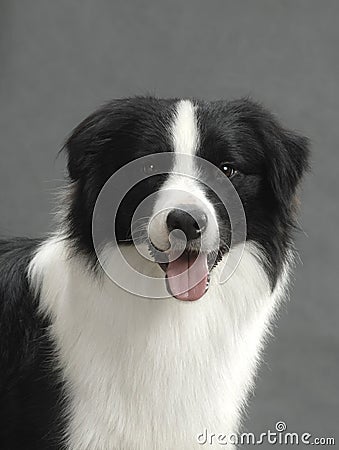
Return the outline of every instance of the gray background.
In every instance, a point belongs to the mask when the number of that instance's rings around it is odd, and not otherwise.
[[[337,288],[338,282],[338,170],[337,147],[339,140],[338,112],[339,108],[339,26],[339,1],[301,0],[208,1],[204,0],[140,1],[106,0],[86,1],[62,0],[0,1],[0,146],[1,155],[0,178],[0,234],[38,236],[50,229],[55,190],[63,184],[64,158],[56,156],[67,134],[85,116],[107,99],[129,95],[153,93],[159,96],[194,96],[210,99],[235,97],[249,94],[263,102],[281,117],[285,124],[308,135],[313,142],[312,171],[304,184],[301,223],[306,233],[298,235],[298,245],[303,263],[298,265],[291,301],[283,310],[273,339],[268,346],[245,427],[249,431],[260,432],[273,427],[276,421],[285,420],[290,431],[309,432],[320,436],[336,434],[338,419],[338,385],[339,349]]]

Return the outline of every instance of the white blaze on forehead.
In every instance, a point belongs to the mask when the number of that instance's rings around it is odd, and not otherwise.
[[[172,170],[163,186],[158,193],[158,197],[153,210],[153,216],[149,226],[149,235],[152,242],[158,249],[163,250],[168,248],[169,244],[169,235],[166,223],[167,214],[171,209],[179,207],[182,205],[194,205],[197,209],[201,209],[208,215],[208,225],[202,240],[202,248],[207,249],[214,249],[218,236],[218,229],[216,215],[213,206],[207,198],[199,180],[199,172],[195,162],[196,153],[200,143],[200,139],[196,111],[196,106],[189,100],[181,100],[176,105],[176,110],[173,116],[172,123],[170,130],[170,136],[174,152],[174,163]]]
[[[199,135],[196,116],[195,107],[190,100],[181,100],[177,105],[171,132],[172,136],[174,149],[176,153],[182,153],[188,155],[195,155],[199,142]]]
[[[163,189],[181,189],[189,193],[203,194],[197,182],[197,172],[194,159],[199,143],[199,134],[196,113],[196,108],[190,100],[180,100],[176,106],[176,111],[174,115],[171,130],[172,142],[175,156],[174,159],[173,174],[170,175]],[[188,199],[182,198],[182,203],[194,203],[194,199]],[[177,203],[180,203],[179,198]]]

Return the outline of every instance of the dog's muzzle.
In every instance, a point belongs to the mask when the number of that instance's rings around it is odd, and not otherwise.
[[[166,219],[166,227],[170,244],[169,249],[164,251],[167,261],[158,263],[166,274],[166,280],[167,288],[170,294],[178,299],[191,301],[197,300],[203,296],[209,287],[209,277],[208,254],[201,251],[201,241],[208,224],[208,218],[204,211],[193,206],[185,205],[180,205],[168,211]]]

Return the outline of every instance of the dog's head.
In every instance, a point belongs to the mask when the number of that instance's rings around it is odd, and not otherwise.
[[[306,167],[308,155],[307,140],[281,127],[274,117],[260,105],[248,100],[206,102],[174,99],[165,100],[146,97],[112,101],[83,121],[74,131],[67,143],[69,175],[73,183],[72,199],[67,219],[67,230],[79,249],[94,255],[91,226],[93,212],[99,193],[109,178],[132,161],[139,161],[133,168],[142,174],[122,199],[117,212],[115,231],[118,244],[133,245],[133,233],[146,241],[152,255],[166,273],[170,293],[177,298],[191,300],[200,298],[208,288],[209,273],[228,250],[232,239],[229,211],[221,197],[233,196],[226,186],[231,187],[241,201],[247,224],[247,239],[255,242],[262,250],[266,269],[273,287],[280,272],[290,242],[294,211],[296,189]],[[138,207],[148,198],[152,199],[140,218],[140,222],[133,230],[133,218]],[[221,187],[218,194],[218,183]]]

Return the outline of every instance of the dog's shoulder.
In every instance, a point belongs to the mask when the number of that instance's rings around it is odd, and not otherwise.
[[[57,442],[60,424],[60,391],[58,378],[51,366],[53,347],[47,333],[49,323],[39,314],[39,296],[30,287],[28,272],[29,265],[40,244],[40,240],[20,239],[0,240],[0,399],[0,448],[22,449],[34,449],[38,448],[51,449],[61,448]]]
[[[0,364],[2,368],[0,378],[0,390],[4,389],[7,384],[14,381],[20,374],[21,369],[27,366],[27,364],[34,356],[31,351],[31,344],[37,338],[41,324],[37,317],[37,302],[30,290],[27,275],[27,267],[40,241],[24,238],[16,238],[14,239],[0,240]]]
[[[24,288],[28,289],[28,286],[26,273],[27,267],[32,257],[40,242],[38,239],[22,238],[13,238],[9,239],[0,239],[0,293],[2,301],[5,293],[8,292],[7,299],[12,293],[13,288],[14,299],[18,295],[20,290]]]
[[[16,238],[12,239],[0,239],[0,320],[8,319],[14,315],[17,319],[22,318],[21,314],[32,309],[32,302],[27,300],[32,300],[34,296],[30,292],[27,274],[28,265],[36,249],[39,244],[39,240],[24,238]]]

